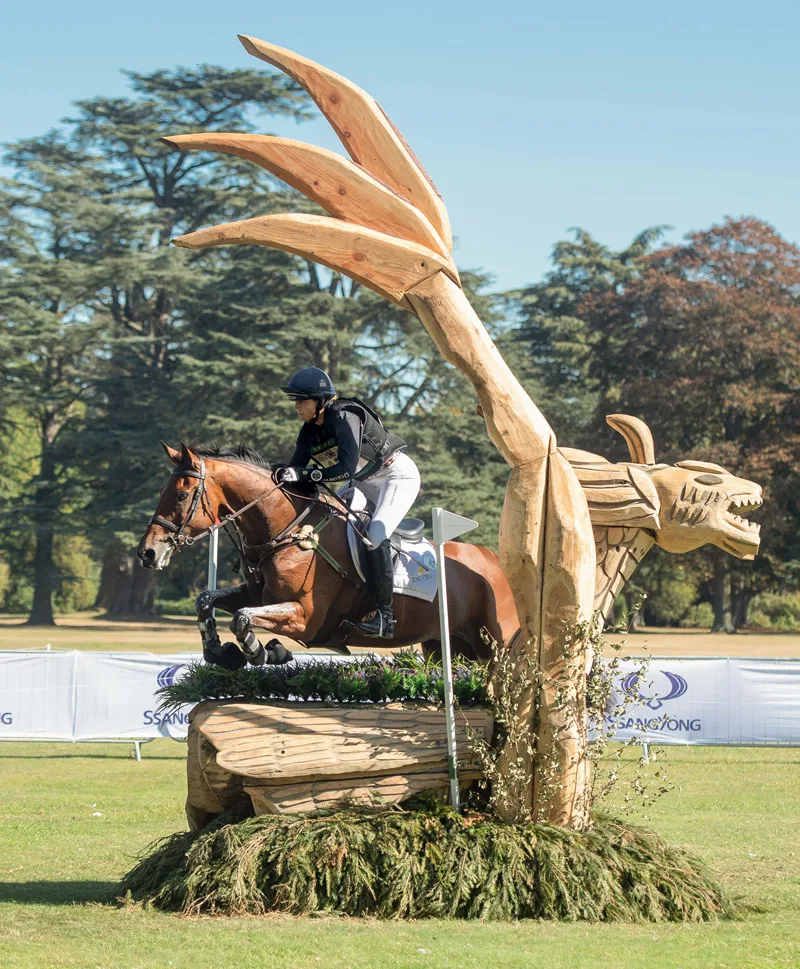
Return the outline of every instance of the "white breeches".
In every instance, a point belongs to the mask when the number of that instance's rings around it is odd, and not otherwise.
[[[413,460],[405,452],[399,452],[391,463],[365,479],[355,483],[371,503],[375,505],[375,510],[367,531],[367,536],[373,548],[390,537],[403,518],[407,515],[416,498],[420,488],[420,474]]]

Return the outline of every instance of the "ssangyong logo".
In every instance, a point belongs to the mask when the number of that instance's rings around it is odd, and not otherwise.
[[[646,696],[639,690],[639,682],[645,674],[640,671],[633,672],[624,677],[622,684],[624,694],[636,696],[644,704],[652,710],[658,710],[668,701],[681,697],[687,692],[688,686],[687,681],[680,675],[664,670],[660,671],[648,671],[654,682],[658,676],[665,678],[667,682],[663,688],[666,692],[659,691],[656,695]]]
[[[158,685],[163,688],[173,686],[181,670],[185,668],[187,664],[176,664],[165,668],[160,671],[157,676]]]

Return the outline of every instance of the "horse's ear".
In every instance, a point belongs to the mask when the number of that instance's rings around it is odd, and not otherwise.
[[[171,462],[177,466],[181,460],[181,451],[178,450],[171,447],[161,440],[161,445]]]
[[[197,471],[199,471],[201,467],[201,461],[184,442],[181,442],[180,462],[183,467]]]

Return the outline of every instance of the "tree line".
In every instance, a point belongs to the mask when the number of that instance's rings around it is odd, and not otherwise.
[[[56,130],[6,147],[5,161],[14,174],[0,186],[0,521],[0,610],[27,613],[32,624],[52,624],[54,611],[99,607],[115,615],[147,615],[185,600],[203,586],[202,550],[180,555],[163,577],[138,568],[133,552],[167,472],[158,440],[244,441],[275,461],[288,457],[298,428],[294,410],[278,390],[288,373],[311,364],[327,369],[341,393],[357,393],[379,409],[407,441],[424,478],[417,509],[423,518],[437,503],[481,522],[475,541],[495,543],[507,468],[486,437],[469,385],[439,357],[417,320],[349,280],[289,254],[249,246],[190,252],[167,245],[170,238],[206,225],[285,210],[314,210],[300,195],[242,159],[176,152],[158,141],[165,134],[207,130],[267,131],[272,117],[306,119],[310,109],[304,93],[284,76],[209,66],[129,75],[130,97],[83,100]],[[553,249],[553,267],[543,280],[514,292],[491,294],[488,275],[462,272],[471,299],[509,361],[556,431],[560,442],[624,460],[625,454],[604,423],[605,413],[624,412],[644,418],[653,428],[659,462],[699,457],[765,485],[762,552],[755,563],[740,563],[710,548],[677,558],[653,552],[627,589],[648,594],[643,618],[654,623],[705,622],[730,631],[749,622],[753,600],[800,624],[800,499],[800,251],[758,218],[740,218],[693,233],[678,245],[665,245],[663,227],[647,229],[618,253],[579,230]]]

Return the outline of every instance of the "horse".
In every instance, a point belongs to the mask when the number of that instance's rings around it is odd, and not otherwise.
[[[277,638],[263,645],[253,630],[284,636],[308,646],[326,646],[348,653],[348,647],[404,647],[421,643],[426,655],[441,656],[438,603],[396,594],[394,601],[396,625],[394,638],[377,640],[359,634],[352,624],[374,607],[352,561],[346,531],[346,512],[339,497],[314,486],[281,483],[272,467],[256,452],[243,446],[224,449],[202,444],[175,449],[161,442],[174,468],[136,551],[144,568],[164,570],[175,552],[204,538],[214,529],[224,527],[239,551],[242,584],[201,593],[195,602],[205,661],[232,668],[289,661],[291,655]],[[452,542],[444,545],[450,632],[454,654],[482,662],[490,658],[492,641],[506,646],[519,628],[512,592],[495,555],[483,546]],[[216,608],[232,615],[230,627],[238,643],[220,643],[213,612]]]

